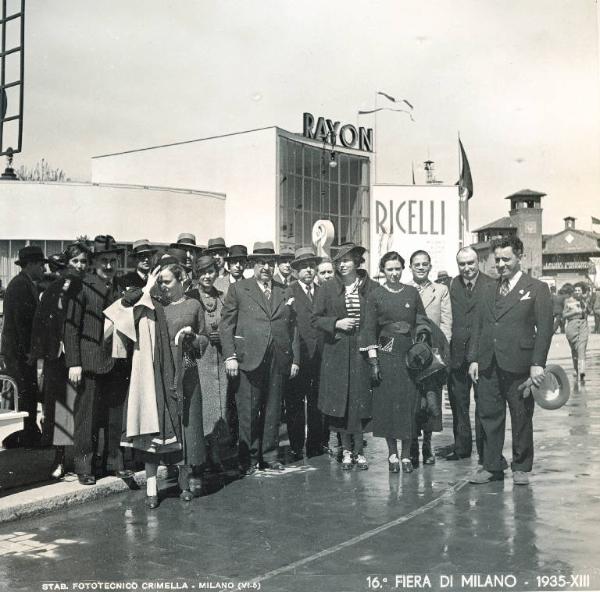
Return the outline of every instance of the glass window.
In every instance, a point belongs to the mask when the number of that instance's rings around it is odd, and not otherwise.
[[[350,184],[354,185],[358,185],[360,180],[360,162],[356,159],[352,159],[350,162],[350,175],[349,180]]]
[[[340,174],[339,181],[341,183],[348,183],[349,177],[349,163],[348,156],[344,154],[338,154],[338,167],[340,170],[339,176]]]
[[[349,200],[349,190],[348,186],[340,186],[340,213],[343,215],[347,215],[350,213]]]

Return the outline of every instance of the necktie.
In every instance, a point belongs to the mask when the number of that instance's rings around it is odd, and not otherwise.
[[[507,279],[503,279],[500,285],[499,292],[500,296],[504,297],[508,294],[510,290],[509,285],[509,280]]]
[[[468,281],[466,284],[466,288],[468,293],[471,294],[472,292],[473,286],[472,282]]]
[[[312,287],[308,286],[306,292],[308,297],[311,302],[312,302],[313,298]]]
[[[264,295],[267,300],[270,301],[271,297],[271,288],[270,290],[269,285],[266,281],[263,285],[264,285]]]

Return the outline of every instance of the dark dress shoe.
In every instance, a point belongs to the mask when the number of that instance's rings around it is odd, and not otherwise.
[[[405,473],[412,473],[414,468],[411,460],[407,458],[403,458],[401,462],[402,466],[402,472]]]
[[[289,450],[289,455],[293,462],[294,461],[298,461],[303,459],[304,455],[302,450]]]
[[[114,476],[124,480],[131,479],[135,476],[135,472],[133,470],[127,469],[123,469],[125,470],[113,471],[112,473]]]
[[[424,454],[423,456],[423,464],[426,465],[434,465],[436,461],[435,460],[435,456],[431,455],[425,456]]]
[[[240,472],[242,476],[248,477],[254,475],[259,469],[258,465],[257,463],[253,463],[246,467],[240,467]]]
[[[414,468],[418,468],[420,464],[419,455],[415,455],[417,456],[411,456],[410,460],[413,467]]]
[[[96,479],[94,475],[88,474],[79,474],[78,476],[78,480],[80,484],[85,485],[93,485],[96,483]]]
[[[262,468],[264,469],[278,471],[282,471],[286,468],[285,467],[281,462],[277,461],[274,461],[270,462],[264,462]]]
[[[146,496],[145,502],[145,506],[149,509],[154,509],[158,507],[160,502],[158,496]]]
[[[455,451],[445,457],[445,460],[450,461],[457,461],[463,459],[470,458],[471,455],[460,455]]]

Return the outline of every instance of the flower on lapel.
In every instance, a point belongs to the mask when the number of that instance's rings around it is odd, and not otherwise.
[[[523,295],[524,294],[524,290],[522,288],[520,291],[519,289],[519,294]]]
[[[291,299],[290,297],[286,303],[286,306],[292,306],[294,302],[294,297],[291,297]]]
[[[410,304],[407,302],[405,305],[406,308],[410,308]]]
[[[530,292],[531,291],[527,291],[527,293],[522,296],[520,300],[522,301],[531,299]],[[522,290],[520,290],[519,294],[523,294],[524,291]]]

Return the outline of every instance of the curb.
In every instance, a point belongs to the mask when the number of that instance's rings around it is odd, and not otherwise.
[[[48,513],[56,510],[81,504],[119,493],[123,493],[132,490],[126,482],[116,477],[105,477],[92,486],[81,485],[77,480],[71,481],[57,481],[31,489],[18,490],[0,498],[0,524],[6,523]],[[145,471],[138,471],[133,478],[139,487],[144,487],[146,480]]]

